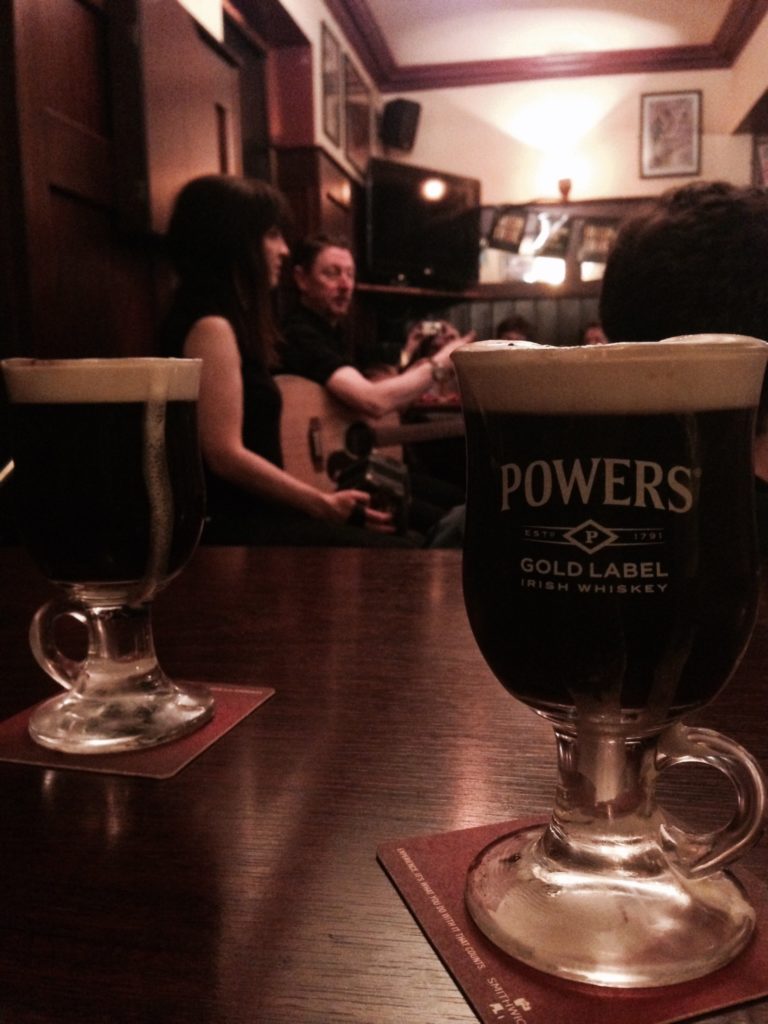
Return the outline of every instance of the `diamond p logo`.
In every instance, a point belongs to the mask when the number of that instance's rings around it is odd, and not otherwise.
[[[579,548],[588,554],[593,554],[618,540],[618,534],[602,526],[593,520],[588,520],[583,523],[565,532],[563,536],[570,543]]]

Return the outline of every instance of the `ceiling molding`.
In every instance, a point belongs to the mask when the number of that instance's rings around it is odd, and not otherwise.
[[[713,41],[712,46],[722,54],[732,64],[737,58],[753,33],[757,28],[768,10],[768,0],[733,0]]]
[[[456,62],[426,65],[398,65],[365,0],[325,0],[326,7],[336,20],[379,90],[385,93],[559,78],[680,71],[723,69],[732,65],[768,11],[768,0],[733,0],[713,40],[709,44],[586,53],[557,54],[501,60]]]

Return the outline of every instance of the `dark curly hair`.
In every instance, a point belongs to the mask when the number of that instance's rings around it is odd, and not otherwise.
[[[768,190],[756,187],[738,187],[725,182],[698,182],[668,191],[621,226],[606,266],[600,301],[600,316],[605,333],[611,341],[653,341],[672,336],[701,333],[734,333],[768,340]],[[768,380],[763,384],[759,429],[768,428]]]
[[[600,317],[607,336],[613,341],[656,340],[670,336],[694,333],[737,333],[768,339],[768,191],[761,188],[740,188],[724,182],[699,182],[663,193],[653,205],[622,224],[605,270],[600,303]]]
[[[320,233],[303,238],[296,243],[291,254],[291,266],[300,267],[309,274],[318,256],[326,249],[332,247],[351,251],[351,245],[345,237]]]

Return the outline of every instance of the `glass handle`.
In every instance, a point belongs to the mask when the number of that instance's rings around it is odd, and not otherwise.
[[[766,805],[766,783],[759,765],[751,755],[736,742],[715,731],[677,723],[665,731],[659,738],[655,768],[659,771],[685,763],[702,763],[717,769],[728,777],[735,791],[737,804],[731,820],[723,827],[708,833],[695,834],[668,822],[661,826],[662,845],[672,865],[686,877],[693,879],[711,875],[743,854],[758,838],[763,828]]]
[[[88,619],[83,607],[77,603],[65,598],[51,600],[40,608],[33,617],[29,633],[29,639],[32,652],[36,660],[43,670],[65,689],[71,689],[76,686],[82,675],[84,663],[69,658],[59,649],[55,638],[57,621],[64,616],[70,616],[87,627]]]

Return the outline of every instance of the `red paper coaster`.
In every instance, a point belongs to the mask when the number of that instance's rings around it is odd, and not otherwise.
[[[32,740],[26,728],[34,706],[0,724],[0,760],[48,768],[77,770],[165,779],[175,775],[274,694],[274,689],[262,687],[229,686],[204,684],[214,695],[215,706],[213,718],[194,732],[164,744],[144,750],[106,754],[78,755],[53,751],[39,745]]]
[[[551,1024],[556,1020],[576,1024],[669,1024],[768,995],[768,905],[763,887],[743,873],[738,874],[758,912],[756,934],[745,951],[730,964],[705,977],[677,985],[642,989],[601,988],[561,979],[537,971],[501,951],[481,933],[469,916],[464,904],[464,885],[469,864],[479,851],[501,835],[532,825],[536,821],[514,821],[385,844],[379,849],[377,857],[482,1024]]]

